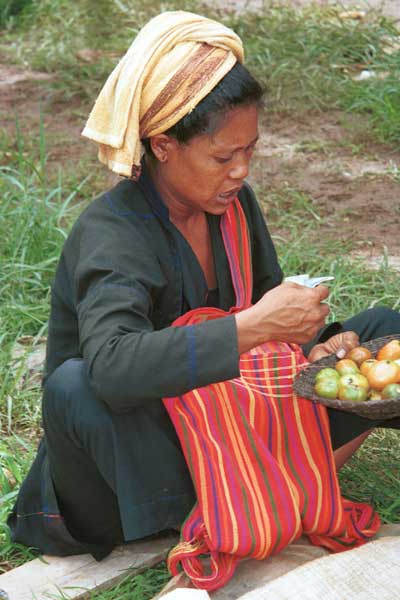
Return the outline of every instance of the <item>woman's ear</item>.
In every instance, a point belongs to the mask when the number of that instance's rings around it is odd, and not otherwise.
[[[150,145],[153,153],[156,158],[159,162],[163,163],[167,162],[172,152],[173,152],[177,149],[178,143],[176,139],[165,134],[161,133],[156,135],[149,138]]]

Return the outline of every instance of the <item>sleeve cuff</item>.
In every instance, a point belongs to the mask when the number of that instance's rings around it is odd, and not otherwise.
[[[239,358],[236,323],[234,314],[190,327],[187,333],[188,347],[188,369],[191,389],[214,383],[228,380],[239,376]]]

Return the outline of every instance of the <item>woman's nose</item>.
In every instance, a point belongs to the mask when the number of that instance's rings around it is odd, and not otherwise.
[[[235,159],[234,163],[230,171],[230,177],[233,179],[242,180],[246,178],[248,174],[249,170],[250,157],[249,157],[244,153],[240,153]]]

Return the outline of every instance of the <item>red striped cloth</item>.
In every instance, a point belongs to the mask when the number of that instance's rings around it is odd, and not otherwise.
[[[224,585],[231,577],[239,559],[246,556],[261,559],[280,551],[302,534],[307,534],[313,544],[325,546],[333,551],[340,551],[362,544],[379,529],[380,519],[369,505],[353,503],[341,497],[334,463],[326,408],[295,395],[292,387],[294,375],[308,363],[299,346],[272,341],[240,356],[240,377],[196,389],[178,397],[163,399],[179,437],[197,494],[197,502],[182,527],[181,541],[170,553],[168,563],[172,574],[177,574],[180,565],[198,588],[213,590]],[[251,255],[246,221],[240,205],[237,200],[220,221],[238,304],[230,313],[250,305],[252,285],[251,272]],[[201,307],[180,317],[174,324],[181,327],[228,314],[218,309]]]

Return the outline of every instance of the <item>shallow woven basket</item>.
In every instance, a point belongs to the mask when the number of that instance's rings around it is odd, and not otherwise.
[[[342,401],[338,399],[331,399],[323,398],[317,395],[314,390],[314,381],[316,373],[323,367],[334,367],[338,359],[335,355],[330,355],[314,362],[308,366],[297,375],[294,384],[294,389],[298,395],[319,403],[323,404],[328,407],[353,413],[371,419],[388,419],[400,416],[400,398],[385,400],[372,400],[361,402]],[[388,342],[394,339],[400,339],[400,334],[378,338],[362,344],[362,346],[368,348],[372,353],[374,357],[379,349]]]

